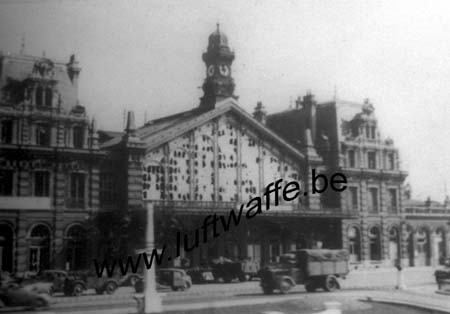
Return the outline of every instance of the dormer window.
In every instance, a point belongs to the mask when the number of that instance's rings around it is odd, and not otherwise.
[[[371,134],[371,139],[375,139],[376,137],[376,130],[375,126],[371,126],[370,131],[371,129],[371,133],[370,136]]]
[[[38,106],[42,106],[43,102],[43,88],[39,86],[38,88],[37,86],[36,93],[36,105]]]
[[[389,153],[388,156],[388,169],[390,170],[394,170],[395,168],[395,160],[394,153]]]
[[[41,107],[52,107],[53,92],[51,88],[46,88],[39,86],[38,86],[36,90],[35,98],[36,100],[36,106]]]
[[[50,146],[51,142],[51,129],[50,125],[46,124],[38,124],[36,128],[36,145],[43,146]]]
[[[73,144],[75,148],[83,148],[84,144],[84,130],[82,126],[75,126],[73,129]]]
[[[46,107],[52,107],[53,92],[51,88],[46,88],[45,93],[45,101],[44,103]]]

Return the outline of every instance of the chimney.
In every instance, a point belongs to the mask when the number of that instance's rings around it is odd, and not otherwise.
[[[254,111],[253,114],[254,119],[263,124],[267,123],[266,122],[266,119],[267,113],[261,101],[258,101]]]
[[[76,88],[78,88],[78,77],[81,70],[81,69],[79,66],[79,64],[75,57],[75,54],[72,54],[70,57],[69,63],[67,65],[67,72],[72,83],[75,87]]]
[[[135,125],[135,121],[134,112],[132,111],[128,111],[127,119],[126,123],[126,127],[125,131],[126,133],[131,135],[135,135],[136,128]]]
[[[305,111],[305,117],[306,123],[305,128],[311,130],[311,134],[312,140],[315,144],[316,140],[316,106],[317,104],[314,98],[314,96],[309,90],[308,93],[303,97],[302,106]]]

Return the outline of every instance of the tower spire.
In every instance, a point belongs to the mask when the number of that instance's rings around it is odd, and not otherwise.
[[[227,37],[220,29],[220,24],[216,23],[217,29],[209,36],[208,41],[207,51],[203,53],[202,58],[206,66],[206,77],[202,86],[204,93],[203,97],[201,99],[200,108],[207,110],[215,108],[215,104],[220,101],[233,96],[235,84],[231,74],[231,66],[235,56],[234,55],[229,46]]]

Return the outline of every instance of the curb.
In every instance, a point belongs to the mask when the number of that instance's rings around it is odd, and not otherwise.
[[[194,291],[174,292],[159,293],[163,299],[167,300],[180,299],[203,296],[229,296],[243,294],[249,294],[262,293],[261,287],[257,287],[243,288],[231,290],[219,289],[215,291],[207,290]],[[57,307],[75,303],[96,301],[116,303],[126,301],[124,300],[134,301],[135,294],[115,294],[111,295],[87,295],[76,297],[58,297],[52,298],[51,305]],[[369,291],[375,291],[396,290],[395,286],[389,285],[384,286],[378,286],[372,287],[368,286],[364,287],[358,286],[343,287],[340,291],[356,291],[360,290]],[[304,286],[299,285],[294,288],[294,291],[302,290]]]
[[[450,313],[450,309],[448,307],[444,307],[428,304],[421,303],[410,300],[407,301],[395,299],[379,297],[367,297],[364,299],[359,299],[362,301],[368,302],[383,303],[390,304],[399,305],[416,308],[421,309],[430,310],[442,313]]]

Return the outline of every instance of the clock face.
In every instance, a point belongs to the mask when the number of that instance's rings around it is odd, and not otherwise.
[[[215,69],[214,65],[210,65],[207,70],[207,75],[210,76],[214,75],[215,71]]]
[[[220,72],[220,74],[224,76],[228,76],[230,72],[229,67],[225,64],[220,64],[219,68]]]

